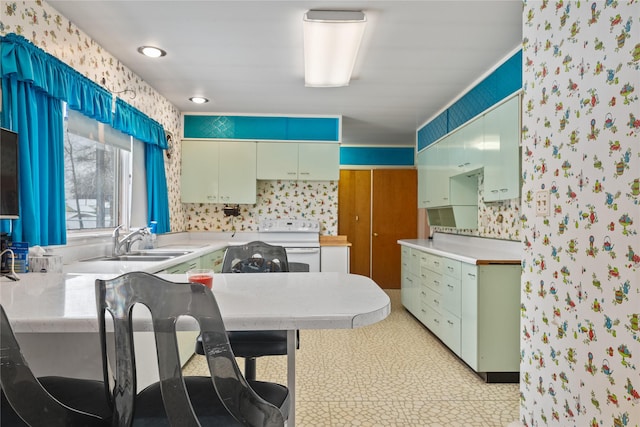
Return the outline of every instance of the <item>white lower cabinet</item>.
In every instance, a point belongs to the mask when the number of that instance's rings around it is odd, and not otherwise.
[[[519,368],[520,265],[499,264],[487,265],[473,265],[402,245],[402,276],[401,299],[404,306],[454,353],[488,381],[516,381]],[[414,273],[419,267],[419,277]]]
[[[419,298],[420,292],[420,277],[419,279],[420,264],[419,251],[410,248],[402,245],[401,250],[401,298],[402,304],[413,314],[417,317],[420,310],[420,302]]]
[[[463,327],[461,332],[462,342],[462,359],[477,372],[519,372],[520,284],[521,267],[517,265],[477,265],[462,264],[462,286],[464,290],[462,297],[461,316]]]

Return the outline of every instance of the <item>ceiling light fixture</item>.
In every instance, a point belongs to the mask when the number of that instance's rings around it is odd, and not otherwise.
[[[155,58],[166,56],[167,52],[159,48],[151,46],[141,46],[136,50],[140,53],[148,57]]]
[[[366,15],[361,11],[310,10],[304,14],[303,23],[304,35],[305,79],[305,86],[312,87],[336,87],[347,86],[349,83],[366,24]]]
[[[209,101],[207,98],[203,97],[196,96],[194,97],[189,98],[190,101],[196,104],[201,104],[208,103]]]

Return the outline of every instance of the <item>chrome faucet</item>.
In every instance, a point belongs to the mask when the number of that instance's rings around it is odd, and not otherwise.
[[[112,255],[117,256],[130,253],[132,244],[138,240],[142,240],[145,236],[149,236],[151,234],[148,227],[144,227],[129,233],[120,240],[119,237],[120,233],[119,231],[124,225],[120,225],[115,228],[112,234],[113,246],[113,250]]]

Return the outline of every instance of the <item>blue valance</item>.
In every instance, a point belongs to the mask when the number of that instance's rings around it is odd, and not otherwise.
[[[0,77],[30,83],[35,90],[40,90],[52,97],[67,102],[69,108],[79,111],[85,115],[101,122],[110,124],[112,120],[111,109],[113,96],[108,91],[90,80],[66,64],[34,45],[22,36],[11,33],[1,38],[0,63]]]
[[[148,144],[156,145],[162,149],[167,149],[168,145],[163,127],[157,122],[147,116],[135,108],[121,100],[120,98],[116,98],[115,112],[113,118],[113,127],[132,136],[137,139]]]

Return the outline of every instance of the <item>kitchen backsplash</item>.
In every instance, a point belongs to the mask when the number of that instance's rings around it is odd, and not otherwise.
[[[476,230],[436,226],[432,227],[432,231],[442,232],[452,234],[468,235],[507,240],[519,241],[521,228],[520,217],[520,198],[512,199],[499,202],[484,203],[484,184],[483,180],[484,176],[481,173],[478,177],[478,229]]]
[[[186,210],[186,231],[255,232],[260,218],[306,218],[319,220],[321,224],[321,235],[337,235],[337,205],[338,183],[333,181],[258,181],[257,190],[257,205],[240,205],[240,217],[225,217],[222,211],[224,205],[218,204],[185,204]]]

